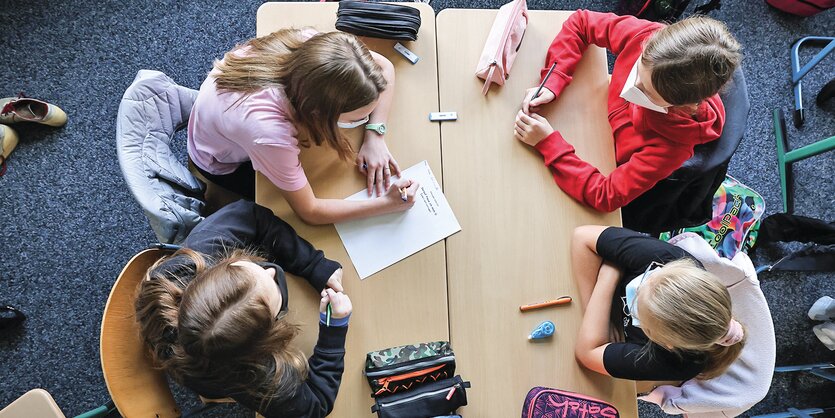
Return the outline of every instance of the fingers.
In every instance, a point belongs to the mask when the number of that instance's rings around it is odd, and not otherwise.
[[[542,123],[547,122],[547,120],[542,116],[536,113],[533,113],[529,116],[532,118],[536,120],[537,122]]]
[[[384,166],[378,166],[375,171],[375,176],[374,185],[376,186],[377,196],[382,196],[385,189],[383,187],[384,183],[383,178]]]
[[[420,188],[420,184],[416,181],[411,181],[410,179],[410,185],[406,188],[407,202],[409,202],[413,203],[418,190]]]
[[[367,175],[367,164],[364,159],[364,158],[360,156],[359,155],[355,161],[356,165],[357,163],[358,169],[362,174]]]
[[[387,165],[383,167],[383,183],[384,181],[383,187],[384,185],[383,190],[387,190],[390,186],[391,182],[391,168]],[[381,193],[378,195],[382,195],[382,191]]]
[[[327,284],[328,287],[338,292],[340,292],[344,291],[344,289],[341,282],[341,277],[332,276],[328,281]]]
[[[367,170],[366,174],[367,180],[367,192],[369,197],[372,196],[373,189],[375,176],[375,171],[371,170]]]
[[[328,299],[331,305],[331,316],[337,318],[342,318],[348,316],[352,310],[351,302],[347,295],[341,292],[337,293],[330,289],[326,289]]]
[[[325,292],[326,291],[323,291],[319,306],[319,312],[324,313],[328,312],[327,311],[327,305],[329,301],[329,300]]]
[[[389,164],[391,167],[395,176],[400,177],[401,175],[401,170],[398,163],[397,163],[395,159],[391,158],[389,161]]]

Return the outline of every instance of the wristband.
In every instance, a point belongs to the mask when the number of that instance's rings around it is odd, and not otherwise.
[[[343,318],[338,318],[330,317],[330,327],[344,327],[348,326],[349,321],[351,314]],[[326,324],[327,317],[326,313],[320,313],[320,324]]]

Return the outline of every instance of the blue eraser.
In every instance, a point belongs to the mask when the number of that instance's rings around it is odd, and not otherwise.
[[[550,337],[554,335],[555,329],[555,324],[550,321],[546,321],[541,323],[538,327],[534,329],[528,337],[529,340],[538,339],[542,339]]]

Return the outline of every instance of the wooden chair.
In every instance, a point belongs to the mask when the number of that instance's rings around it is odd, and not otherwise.
[[[154,368],[147,349],[139,335],[139,327],[135,320],[134,301],[138,284],[151,265],[170,251],[162,249],[153,248],[144,250],[133,257],[123,269],[112,289],[105,307],[102,323],[100,347],[102,370],[109,393],[120,414],[128,418],[139,417],[178,418],[181,414],[169,388],[164,372]]]
[[[45,418],[65,418],[65,416],[49,393],[43,389],[32,389],[4,408],[0,412],[0,418],[34,417]]]
[[[134,303],[137,287],[147,271],[156,261],[175,250],[177,246],[159,245],[159,248],[149,248],[135,255],[126,265],[116,280],[106,304],[102,322],[100,348],[102,368],[106,384],[112,400],[121,415],[127,418],[140,417],[171,418],[200,416],[205,411],[224,403],[235,403],[231,398],[211,399],[200,397],[203,405],[193,410],[182,413],[178,407],[169,388],[164,371],[154,368],[150,355],[139,335],[139,327],[135,319]]]

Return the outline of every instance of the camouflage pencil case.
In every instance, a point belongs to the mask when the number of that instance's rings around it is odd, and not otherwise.
[[[407,345],[369,352],[366,359],[365,374],[371,387],[373,397],[383,396],[403,392],[422,385],[453,377],[455,370],[455,358],[449,342],[445,341],[432,342]]]

